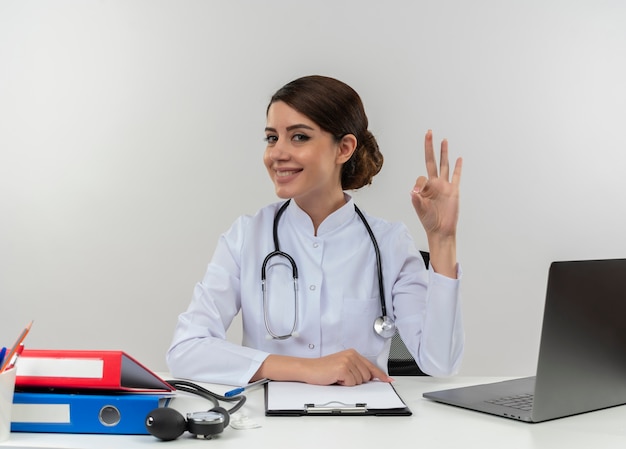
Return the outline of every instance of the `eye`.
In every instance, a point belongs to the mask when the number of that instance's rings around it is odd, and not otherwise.
[[[292,140],[296,141],[297,142],[305,142],[309,140],[310,138],[310,137],[304,134],[302,134],[298,133],[300,134],[295,134],[293,135]]]
[[[274,135],[267,135],[264,140],[268,143],[266,144],[275,144],[278,139],[278,137]]]

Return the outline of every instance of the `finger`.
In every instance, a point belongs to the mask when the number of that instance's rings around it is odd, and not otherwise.
[[[424,209],[424,205],[425,197],[428,193],[428,180],[423,175],[417,179],[414,187],[411,193],[412,204],[419,216],[423,213]]]
[[[363,357],[360,368],[362,371],[363,381],[369,381],[373,379],[379,379],[383,381],[389,382],[394,380],[386,374],[383,370],[373,363],[367,359]]]
[[[448,142],[446,138],[441,142],[440,159],[440,177],[447,181],[449,178],[449,172],[448,149]]]
[[[358,369],[351,366],[346,369],[344,373],[341,377],[337,382],[338,384],[346,386],[352,386],[357,385],[363,383],[361,375]]]
[[[363,375],[359,366],[362,362],[360,360],[361,356],[355,350],[346,350],[342,355],[342,362],[340,366],[339,365],[340,371],[338,382],[343,385],[350,386],[357,385],[363,383]]]
[[[354,383],[353,385],[359,385],[381,375],[385,376],[385,373],[370,361],[358,353],[355,353],[356,357],[353,361],[354,362],[350,365],[350,369]]]
[[[355,366],[353,371],[352,373],[354,381],[354,385],[359,385],[363,383],[368,381],[370,378],[370,374],[368,370],[363,368],[362,366]]]
[[[371,371],[371,375],[370,380],[375,379],[379,379],[380,381],[387,382],[392,382],[395,380],[392,378],[386,373],[381,369],[374,365],[372,365],[373,369]]]
[[[360,371],[361,377],[362,382],[367,382],[375,378],[388,377],[383,371],[374,364],[367,359],[363,358],[362,363],[360,363],[358,367]]]
[[[457,185],[460,184],[463,160],[460,156],[456,161],[454,170],[452,178],[452,183]]]
[[[418,194],[422,192],[425,188],[428,182],[427,178],[423,176],[421,176],[417,178],[417,179],[414,186],[413,191],[414,194]]]
[[[432,130],[428,130],[425,137],[425,158],[427,173],[429,178],[435,178],[438,176],[434,150],[432,136]]]

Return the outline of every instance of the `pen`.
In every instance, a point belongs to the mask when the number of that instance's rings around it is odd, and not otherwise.
[[[238,395],[249,389],[259,386],[264,385],[264,384],[269,382],[271,380],[269,379],[265,378],[251,383],[245,386],[239,387],[226,392],[224,395],[226,397],[230,397]]]
[[[14,345],[8,353],[8,354],[0,365],[0,372],[3,372],[7,367],[16,352],[22,344],[29,332],[34,321],[31,321],[22,332],[18,338]]]
[[[16,351],[14,353],[12,359],[8,363],[8,364],[5,369],[7,370],[13,368],[15,365],[18,359],[22,353],[24,349],[24,345],[20,344]]]

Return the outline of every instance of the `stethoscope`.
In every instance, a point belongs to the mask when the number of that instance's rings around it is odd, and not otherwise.
[[[263,299],[263,311],[265,327],[268,333],[268,338],[283,340],[298,335],[296,330],[298,325],[298,307],[299,303],[298,294],[298,272],[295,260],[288,254],[280,250],[278,238],[278,223],[283,213],[291,201],[287,200],[279,209],[275,216],[273,224],[273,235],[275,250],[269,253],[265,258],[262,264],[261,271],[261,276]],[[283,257],[288,260],[291,265],[294,289],[294,314],[293,325],[290,331],[285,334],[281,334],[274,332],[269,322],[268,309],[268,303],[266,287],[266,267],[269,260],[277,256]],[[374,320],[373,327],[375,332],[383,338],[392,338],[396,331],[396,326],[394,321],[387,315],[384,291],[381,259],[380,252],[376,239],[366,219],[360,210],[355,204],[355,211],[363,223],[369,235],[375,250],[381,309],[382,314]]]

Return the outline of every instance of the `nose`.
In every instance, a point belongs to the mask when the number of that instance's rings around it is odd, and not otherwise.
[[[287,160],[291,156],[287,150],[286,146],[282,143],[280,139],[272,145],[267,147],[266,152],[267,156],[273,161]]]

